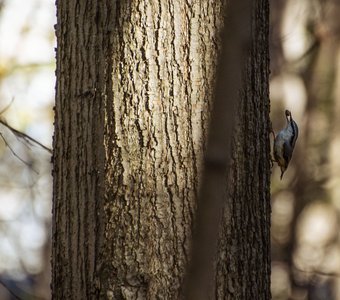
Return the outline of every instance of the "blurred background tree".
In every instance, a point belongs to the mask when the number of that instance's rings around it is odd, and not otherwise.
[[[336,0],[272,0],[271,6],[271,91],[273,128],[276,132],[284,126],[284,109],[290,109],[300,128],[300,134],[290,167],[281,182],[279,167],[273,167],[272,188],[272,299],[340,299],[340,245],[339,241],[340,181],[340,121],[337,117],[340,113],[340,62],[339,47],[340,25],[340,2]],[[29,146],[0,124],[0,132],[12,149],[0,138],[0,299],[13,298],[3,285],[7,285],[22,298],[48,299],[50,275],[49,265],[50,215],[51,199],[50,154],[36,146]],[[54,40],[55,9],[53,0],[0,0],[0,111],[8,107],[1,115],[12,126],[32,136],[47,146],[51,144],[53,115],[52,110],[54,95]],[[13,155],[13,150],[26,164]]]

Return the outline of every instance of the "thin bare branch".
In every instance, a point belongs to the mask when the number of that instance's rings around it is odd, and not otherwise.
[[[40,300],[44,300],[44,298],[40,296],[30,293],[19,287],[17,287],[22,295],[22,297],[19,296],[0,278],[0,283],[14,298],[18,300],[31,299]]]
[[[8,124],[4,119],[0,118],[0,123],[10,130],[15,136],[24,140],[30,144],[33,143],[39,146],[45,150],[52,154],[52,150],[39,142],[37,140],[22,132],[17,130]]]
[[[13,291],[12,290],[4,281],[0,279],[0,283],[14,298],[20,300],[24,300],[20,297]]]
[[[13,103],[14,102],[14,98],[13,97],[9,104],[4,107],[0,112],[0,116],[1,115],[8,110]]]
[[[24,160],[18,155],[16,153],[11,147],[4,137],[2,133],[0,133],[0,135],[5,144],[10,150],[12,154],[28,167],[37,174],[39,173],[33,168],[31,163],[27,162]]]

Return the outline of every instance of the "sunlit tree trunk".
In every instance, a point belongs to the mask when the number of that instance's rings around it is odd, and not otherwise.
[[[224,2],[169,1],[112,1],[106,0],[87,2],[72,0],[58,0],[57,4],[58,14],[57,35],[58,41],[55,133],[54,140],[54,165],[52,291],[53,299],[180,299],[182,295],[182,284],[189,256],[203,152],[213,91],[214,77],[220,43],[218,36],[223,23]],[[252,26],[253,38],[252,50],[244,69],[244,88],[240,93],[237,128],[234,136],[232,173],[226,184],[228,209],[232,214],[225,214],[221,228],[216,273],[215,299],[269,299],[270,272],[269,235],[270,220],[268,119],[269,111],[268,86],[268,4],[266,0],[256,0],[254,5]]]

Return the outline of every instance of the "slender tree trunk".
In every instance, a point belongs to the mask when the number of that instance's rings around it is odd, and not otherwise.
[[[271,211],[270,200],[270,145],[268,135],[270,131],[269,113],[270,107],[268,89],[269,63],[268,42],[269,24],[268,16],[269,12],[268,1],[253,1],[252,16],[252,42],[251,51],[245,67],[243,88],[240,94],[240,101],[238,111],[238,123],[235,128],[232,159],[232,168],[228,180],[228,193],[219,242],[219,252],[216,276],[216,299],[270,299],[270,268],[271,264],[270,255],[270,215]]]
[[[71,0],[58,0],[57,49],[57,85],[54,148],[54,165],[52,291],[53,299],[179,299],[182,295],[181,287],[190,253],[191,232],[193,227],[201,169],[201,163],[210,110],[218,52],[220,48],[219,33],[223,23],[224,2],[169,1],[116,1],[102,0],[91,2]],[[258,0],[254,3],[252,29],[254,41],[245,70],[245,88],[240,94],[238,113],[238,125],[234,135],[232,173],[228,181],[227,211],[232,214],[225,214],[221,228],[216,276],[216,299],[270,299],[269,278],[270,273],[269,234],[270,207],[269,194],[269,147],[268,132],[269,116],[268,81],[268,0]]]

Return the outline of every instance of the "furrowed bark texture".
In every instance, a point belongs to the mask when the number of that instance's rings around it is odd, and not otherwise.
[[[252,15],[252,42],[251,51],[246,64],[243,77],[244,87],[240,93],[240,102],[238,110],[238,123],[235,128],[232,156],[232,167],[229,175],[227,192],[229,196],[226,204],[219,241],[219,250],[217,263],[215,299],[271,299],[270,288],[270,270],[271,264],[270,255],[270,216],[271,212],[270,199],[270,143],[268,137],[270,131],[269,114],[270,109],[269,94],[269,53],[268,49],[269,19],[269,1],[258,0],[253,2]]]
[[[108,51],[108,23],[109,7],[104,5],[103,1],[85,3],[84,1],[68,0],[58,0],[57,5],[57,20],[56,31],[58,47],[57,52],[55,123],[53,163],[53,204],[52,279],[52,298],[57,299],[95,299],[98,294],[98,285],[99,279],[97,275],[99,258],[99,251],[103,233],[104,166],[105,154],[103,141],[104,127],[104,96],[111,80],[111,72],[107,74],[107,58],[111,55]]]
[[[113,54],[113,101],[107,104],[107,118],[105,139],[107,154],[106,171],[107,187],[105,207],[108,218],[105,231],[106,237],[112,243],[107,243],[105,252],[113,258],[109,273],[116,274],[108,283],[114,299],[179,299],[180,288],[189,254],[189,245],[197,192],[203,137],[207,129],[210,100],[212,94],[218,44],[217,34],[222,24],[223,5],[218,2],[201,4],[196,1],[173,1],[140,1],[126,2],[118,8],[114,32],[114,43],[117,47]]]
[[[55,132],[54,141],[53,248],[52,259],[52,293],[54,299],[180,299],[182,295],[182,283],[190,253],[190,243],[196,206],[195,201],[199,186],[201,163],[213,91],[219,41],[218,35],[223,22],[224,2],[211,2],[163,0],[155,1],[116,1],[102,0],[90,2],[71,0],[57,0],[58,24],[56,29],[58,42]],[[216,273],[215,299],[269,299],[269,216],[270,212],[269,191],[269,149],[268,130],[269,110],[268,87],[268,0],[256,0],[253,9],[253,35],[255,39],[244,76],[246,87],[241,93],[238,114],[238,121],[233,148],[233,164],[228,186],[227,210],[221,230]]]

